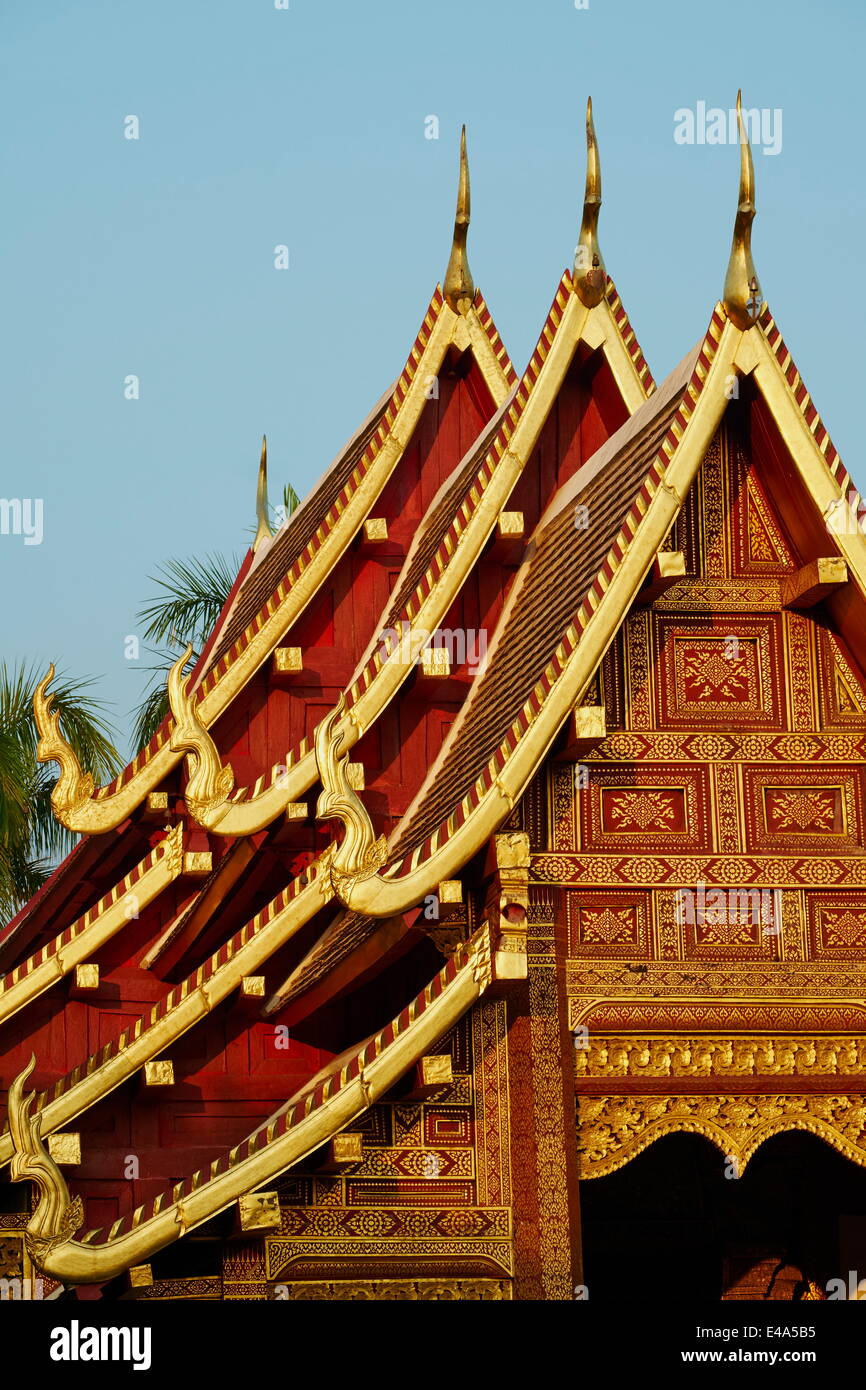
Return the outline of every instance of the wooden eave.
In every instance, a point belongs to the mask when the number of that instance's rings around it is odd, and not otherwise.
[[[116,1040],[62,1078],[41,1099],[45,1134],[63,1125],[121,1084],[146,1062],[157,1056],[237,988],[244,974],[253,973],[333,899],[333,891],[321,875],[318,860],[210,958]],[[611,337],[613,358],[632,375],[632,396],[640,389],[636,366],[607,300],[589,311],[571,290],[568,275],[563,280],[524,381],[524,395],[518,386],[512,399],[517,409],[506,403],[492,431],[494,438],[478,468],[475,500],[470,493],[451,525],[458,527],[460,565],[451,567],[447,533],[440,550],[442,567],[450,576],[444,588],[437,581],[417,584],[418,605],[406,604],[411,622],[426,621],[430,610],[424,605],[433,591],[444,614],[490,533],[518,475],[531,451],[586,328],[599,345]],[[11,1156],[9,1135],[0,1136],[0,1164]],[[307,756],[307,786],[317,778],[312,754]],[[357,685],[366,692],[365,666]],[[377,700],[376,715],[387,701]],[[357,720],[360,699],[352,710]],[[433,575],[436,558],[426,573]],[[478,460],[471,458],[473,472]]]

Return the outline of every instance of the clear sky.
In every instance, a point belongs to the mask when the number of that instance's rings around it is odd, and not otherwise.
[[[125,739],[149,659],[126,661],[123,647],[156,566],[172,556],[244,551],[252,527],[260,434],[268,432],[272,495],[286,479],[303,496],[403,365],[451,245],[460,121],[467,121],[472,184],[470,263],[517,369],[522,370],[575,244],[582,200],[585,96],[592,93],[604,180],[600,244],[653,372],[660,381],[703,332],[723,282],[736,203],[739,152],[730,145],[676,143],[675,111],[732,106],[741,84],[746,105],[781,113],[781,150],[755,153],[758,210],[752,245],[764,292],[836,445],[861,488],[866,224],[863,0],[733,0],[711,5],[686,0],[489,0],[328,0],[160,0],[0,0],[0,131],[2,322],[0,341],[0,497],[44,500],[42,544],[0,534],[0,659],[56,662],[71,675],[95,675]],[[289,269],[274,268],[276,245],[289,247]],[[139,377],[139,400],[125,399],[125,378]],[[138,117],[139,139],[125,139],[128,116]]]

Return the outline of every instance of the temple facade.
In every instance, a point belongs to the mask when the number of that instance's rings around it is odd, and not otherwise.
[[[866,1268],[866,867],[863,835],[866,729],[866,526],[860,501],[763,298],[750,251],[755,175],[741,115],[739,195],[728,274],[701,339],[657,387],[600,253],[601,171],[589,105],[585,209],[573,268],[563,273],[527,368],[518,378],[468,266],[469,180],[464,136],[452,252],[400,375],[298,510],[272,535],[262,452],[258,533],[197,665],[182,654],[168,680],[171,715],[113,784],[97,788],[78,764],[52,706],[51,670],[35,694],[40,759],[58,763],[53,812],[81,841],[0,936],[0,1081],[8,1115],[0,1140],[0,1279],[81,1298],[622,1300],[638,1279],[722,1299],[853,1297]]]

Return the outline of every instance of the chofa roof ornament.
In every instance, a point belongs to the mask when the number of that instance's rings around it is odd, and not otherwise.
[[[738,91],[736,107],[740,147],[740,175],[738,207],[735,222],[731,252],[723,292],[724,306],[731,321],[742,330],[750,328],[757,320],[763,306],[763,297],[756,273],[751,251],[751,227],[756,211],[754,199],[754,170],[752,154],[742,113],[741,91]]]
[[[272,538],[273,534],[269,520],[269,512],[267,478],[267,444],[266,435],[263,435],[261,455],[258,475],[256,504],[257,522],[257,529],[252,549],[255,553],[264,541]]]
[[[466,144],[466,129],[464,124],[461,131],[459,181],[453,239],[449,261],[443,283],[443,294],[448,305],[456,312],[465,314],[475,298],[475,285],[468,262],[466,247],[470,216],[470,186]]]
[[[606,274],[597,236],[597,228],[602,199],[600,163],[592,113],[592,97],[587,100],[586,121],[586,137],[587,147],[586,180],[582,222],[574,259],[573,276],[574,288],[582,303],[590,308],[598,304],[604,296],[606,284]]]

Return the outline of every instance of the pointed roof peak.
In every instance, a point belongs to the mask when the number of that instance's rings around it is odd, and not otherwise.
[[[736,104],[740,149],[740,172],[738,204],[730,256],[723,292],[724,306],[731,321],[742,330],[748,329],[756,322],[763,306],[763,299],[751,252],[751,227],[756,211],[754,198],[755,182],[753,159],[742,111],[741,91],[738,91]]]
[[[461,130],[459,175],[457,201],[452,247],[443,284],[444,299],[455,312],[465,313],[475,296],[475,287],[468,261],[466,249],[467,237],[470,220],[470,185],[466,143],[466,128],[464,123]]]
[[[586,112],[586,142],[587,146],[586,179],[582,222],[574,259],[573,276],[574,288],[582,302],[588,307],[595,307],[605,295],[606,275],[597,236],[598,220],[602,202],[601,169],[592,111],[592,98],[588,97]]]
[[[267,484],[267,437],[263,434],[261,455],[258,475],[256,505],[257,521],[257,529],[252,548],[255,553],[263,542],[272,538],[273,534],[269,521],[268,491]]]

